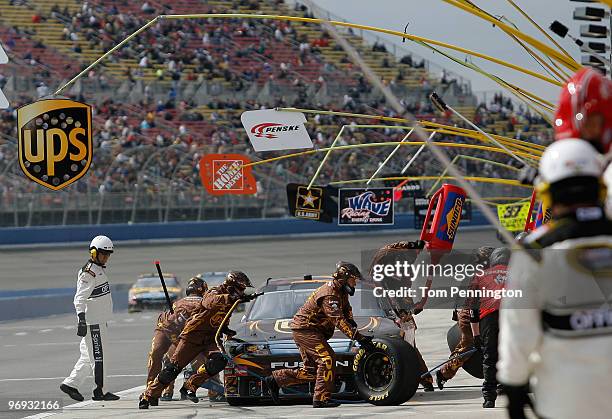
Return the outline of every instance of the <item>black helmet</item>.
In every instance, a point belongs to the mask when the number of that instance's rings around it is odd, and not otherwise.
[[[191,278],[188,283],[186,289],[186,295],[188,296],[192,294],[196,294],[203,295],[208,289],[207,283],[202,279],[200,275]]]
[[[510,259],[511,253],[510,248],[501,247],[495,249],[490,256],[490,266],[503,265],[508,265]]]
[[[336,269],[332,275],[334,279],[339,281],[342,285],[342,289],[347,293],[352,296],[355,292],[355,288],[349,285],[347,282],[350,278],[354,278],[358,280],[362,280],[363,278],[357,266],[349,262],[339,261],[336,265]]]
[[[340,261],[336,263],[336,270],[332,275],[334,279],[341,280],[347,280],[352,277],[353,277],[359,280],[363,279],[361,274],[358,268],[353,264],[348,262]]]
[[[230,271],[227,275],[224,284],[230,287],[236,288],[242,291],[248,287],[252,287],[253,286],[250,281],[248,277],[244,272],[240,271]]]

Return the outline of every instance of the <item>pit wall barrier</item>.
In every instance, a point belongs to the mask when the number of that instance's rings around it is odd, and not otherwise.
[[[194,239],[207,239],[235,237],[293,235],[320,233],[372,232],[378,230],[400,230],[415,229],[414,214],[395,214],[395,225],[387,226],[339,226],[335,223],[330,224],[292,218],[248,219],[225,221],[179,222],[157,223],[84,225],[66,226],[49,226],[0,228],[0,250],[38,245],[81,243],[89,242],[94,236],[102,234],[111,237],[113,242]],[[474,210],[470,221],[462,221],[460,226],[484,226],[490,224],[479,211]]]
[[[52,289],[40,289],[8,291],[0,291],[0,321],[20,320],[29,318],[44,317],[53,315],[75,313],[75,325],[76,323],[76,317],[73,300],[77,288],[54,288]],[[123,311],[127,309],[129,284],[117,284],[111,286],[111,293],[113,300],[113,308],[115,312],[119,311]]]

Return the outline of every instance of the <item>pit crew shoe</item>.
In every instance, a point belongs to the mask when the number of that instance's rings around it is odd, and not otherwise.
[[[98,387],[94,389],[93,394],[92,400],[97,401],[115,401],[120,399],[120,397],[114,394],[109,392],[105,393],[103,393],[102,389]]]
[[[422,383],[421,383],[425,392],[433,392],[434,390],[433,383],[429,382],[424,382]]]
[[[339,407],[340,405],[341,404],[335,401],[327,400],[322,401],[316,400],[317,401],[313,401],[313,408],[332,408]]]
[[[60,390],[65,393],[71,398],[74,400],[79,401],[84,401],[84,397],[81,394],[76,388],[69,386],[65,384],[61,384],[60,386]]]
[[[437,387],[441,390],[443,389],[445,384],[447,381],[444,377],[440,370],[436,371],[436,377]]]
[[[200,401],[199,400],[195,392],[191,391],[184,387],[181,387],[180,391],[181,395],[188,399],[194,403],[198,403]]]
[[[483,404],[483,408],[495,408],[495,401],[493,400],[485,400]]]
[[[273,376],[268,376],[264,378],[263,382],[266,387],[267,387],[274,404],[279,404],[280,399],[279,398],[279,387],[275,380]]]
[[[149,400],[148,400],[141,394],[139,398],[139,403],[138,408],[142,410],[147,409],[149,409],[150,404]]]
[[[172,401],[173,399],[173,394],[171,393],[165,393],[167,394],[162,394],[162,395],[159,400],[164,401]]]

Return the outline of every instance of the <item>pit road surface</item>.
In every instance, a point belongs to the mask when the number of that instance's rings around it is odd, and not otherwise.
[[[146,411],[137,411],[137,400],[145,380],[147,354],[157,312],[132,313],[117,313],[109,325],[109,345],[104,347],[109,367],[107,391],[120,392],[122,399],[118,402],[94,402],[88,401],[93,384],[89,378],[81,390],[86,398],[85,402],[77,404],[58,390],[58,386],[71,369],[78,356],[78,338],[75,334],[75,315],[69,315],[0,323],[0,417],[19,418],[41,412],[9,412],[7,406],[9,400],[61,399],[64,406],[72,405],[51,418],[151,417],[160,418],[181,417],[276,417],[285,418],[308,417],[397,417],[401,416],[459,418],[505,418],[502,408],[483,410],[479,382],[461,370],[442,392],[425,393],[420,389],[412,399],[402,406],[376,407],[365,403],[344,405],[332,410],[314,410],[306,406],[261,406],[231,407],[224,403],[209,404],[203,389],[198,394],[203,397],[199,404],[177,401],[163,403]],[[360,263],[360,251],[372,249],[393,241],[416,239],[415,235],[358,236],[278,240],[242,240],[238,242],[174,244],[137,246],[117,246],[109,264],[108,275],[111,283],[131,283],[140,272],[153,272],[152,260],[160,259],[165,272],[175,272],[185,280],[199,271],[237,269],[245,270],[257,287],[269,276],[313,274],[329,274],[339,258]],[[3,268],[0,283],[2,289],[49,288],[74,286],[76,270],[85,263],[87,249],[75,248],[39,249],[0,252],[0,264]],[[446,331],[452,324],[450,310],[426,310],[416,318],[418,325],[417,344],[430,368],[447,358]],[[484,245],[499,245],[492,231],[463,232],[457,236],[456,248],[466,249]],[[502,396],[498,402],[501,407],[505,402]],[[50,417],[43,413],[37,417]]]

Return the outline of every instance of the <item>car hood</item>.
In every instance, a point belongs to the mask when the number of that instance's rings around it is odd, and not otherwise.
[[[236,329],[237,335],[234,337],[248,342],[268,342],[292,340],[292,332],[290,328],[291,319],[267,319],[244,322],[240,323]],[[362,334],[375,336],[392,336],[399,337],[400,330],[393,320],[385,317],[356,317],[355,320],[357,322],[359,330]],[[343,333],[336,329],[332,339],[348,339]]]

